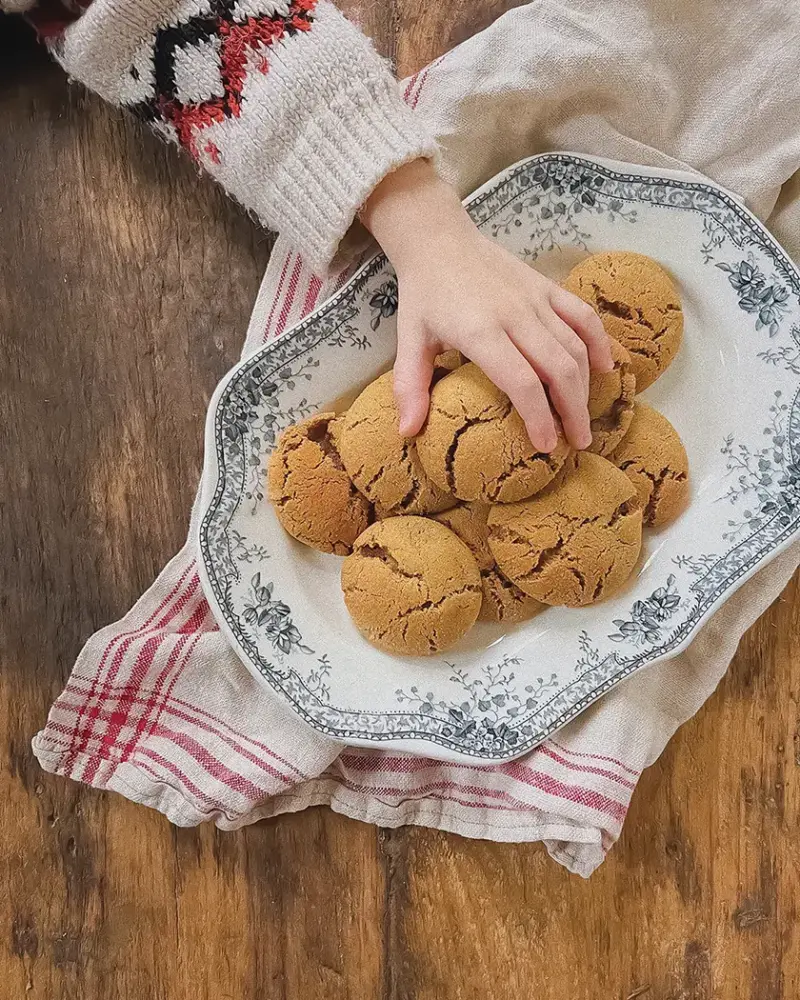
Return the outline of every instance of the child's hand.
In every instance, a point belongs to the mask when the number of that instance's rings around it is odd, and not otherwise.
[[[592,441],[587,407],[589,368],[605,372],[613,367],[607,336],[593,309],[482,235],[467,216],[454,191],[439,179],[428,163],[418,160],[387,177],[368,200],[361,217],[393,262],[399,283],[398,344],[394,374],[402,435],[416,435],[426,419],[434,357],[442,351],[457,348],[477,364],[507,394],[525,422],[533,444],[545,453],[556,446],[556,430],[543,385],[560,417],[571,446],[584,449]]]

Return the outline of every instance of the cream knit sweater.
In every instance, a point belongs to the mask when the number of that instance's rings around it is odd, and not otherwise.
[[[37,8],[34,0],[0,0],[0,11],[25,11],[68,74],[116,105],[129,108],[166,138],[179,144],[236,199],[253,212],[264,226],[288,236],[314,268],[325,271],[368,194],[388,172],[417,157],[434,155],[435,144],[401,98],[394,76],[369,42],[328,0],[62,0]]]

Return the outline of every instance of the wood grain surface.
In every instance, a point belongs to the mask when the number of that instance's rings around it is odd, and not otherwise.
[[[155,812],[41,773],[28,747],[88,633],[124,613],[182,542],[200,469],[203,413],[216,381],[235,360],[271,243],[209,183],[131,120],[68,84],[21,26],[0,18],[0,302],[2,447],[0,451],[0,998],[63,1000],[369,1000],[454,1000],[464,998],[563,1000],[715,1000],[796,998],[800,979],[800,933],[797,920],[800,861],[800,592],[796,579],[746,637],[726,678],[706,707],[679,734],[639,786],[621,841],[589,883],[565,873],[536,845],[495,845],[413,828],[387,833],[319,809],[258,824],[236,834],[175,828]],[[514,5],[503,0],[455,0],[447,5],[408,0],[351,0],[346,8],[408,74]]]

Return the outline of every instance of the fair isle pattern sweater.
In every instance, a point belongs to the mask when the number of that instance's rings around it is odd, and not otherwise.
[[[0,0],[0,11],[25,11],[67,73],[116,105],[130,109],[164,137],[179,144],[234,197],[257,216],[261,224],[290,238],[313,267],[325,272],[366,197],[385,175],[411,159],[434,156],[436,146],[402,100],[393,75],[365,37],[327,0],[39,0]]]

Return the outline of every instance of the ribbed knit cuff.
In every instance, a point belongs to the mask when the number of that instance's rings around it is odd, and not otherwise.
[[[280,200],[278,210],[284,221],[280,231],[290,236],[315,270],[324,273],[367,198],[383,178],[402,165],[421,157],[436,158],[436,142],[426,134],[412,112],[403,102],[393,79],[388,79],[371,92],[355,81],[340,96],[341,104],[315,122],[315,131],[319,129],[315,146],[304,167],[304,197],[298,198],[296,189],[288,191],[277,188],[275,194]]]
[[[401,97],[399,84],[365,37],[329,3],[316,6],[314,26],[307,36],[291,38],[272,49],[268,74],[249,80],[237,137],[229,128],[218,164],[201,152],[201,162],[238,200],[254,211],[264,225],[287,235],[313,268],[324,274],[361,206],[382,178],[405,163],[421,157],[435,158],[436,143]]]

